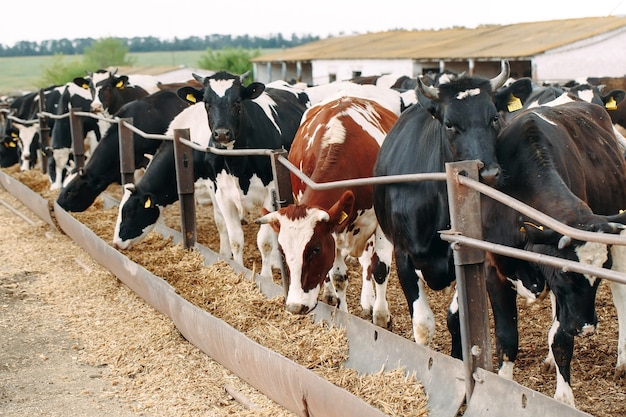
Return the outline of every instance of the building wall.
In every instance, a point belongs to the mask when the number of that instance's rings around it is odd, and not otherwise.
[[[616,76],[620,77],[626,75],[626,28],[621,30],[608,33],[548,51],[533,58],[533,68],[535,81],[564,81],[583,78],[590,76]]]
[[[312,64],[312,85],[322,85],[334,81],[342,81],[351,79],[357,74],[363,76],[381,75],[386,74],[413,75],[413,64],[411,59],[372,60],[366,59],[361,60],[357,59],[353,60],[315,60]]]

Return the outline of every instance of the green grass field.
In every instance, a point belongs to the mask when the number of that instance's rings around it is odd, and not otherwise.
[[[44,68],[52,63],[53,56],[38,56],[36,57],[4,57],[0,58],[0,95],[9,94],[18,94],[25,91],[33,91],[45,86],[41,85],[41,79]],[[127,56],[135,61],[135,65],[140,66],[183,65],[188,67],[197,68],[197,61],[206,51],[173,51],[169,52],[129,53]],[[82,55],[64,56],[69,62],[82,60]]]

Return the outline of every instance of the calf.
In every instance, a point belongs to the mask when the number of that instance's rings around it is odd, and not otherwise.
[[[69,169],[68,165],[72,151],[72,143],[71,124],[69,116],[56,120],[51,132],[50,148],[44,151],[53,153],[49,161],[48,171],[51,183],[50,189],[60,189],[65,175]],[[69,82],[64,86],[54,113],[60,115],[66,114],[72,109],[83,112],[89,112],[91,101],[91,95],[87,86],[78,86],[73,82]],[[98,141],[101,136],[101,133],[96,119],[81,116],[83,131],[74,133],[79,138],[84,139],[91,135],[95,135]]]
[[[322,281],[330,279],[337,294],[339,308],[346,311],[347,268],[345,262],[345,256],[358,257],[361,263],[363,280],[361,302],[362,309],[372,315],[373,322],[382,327],[390,327],[391,319],[386,299],[386,283],[392,256],[392,247],[378,225],[373,208],[373,186],[345,187],[320,191],[312,189],[292,174],[292,190],[297,203],[267,214],[256,222],[270,224],[278,234],[278,241],[289,271],[290,281],[286,302],[288,311],[300,314],[307,313],[316,306]],[[368,177],[370,176],[382,141],[397,119],[395,114],[373,101],[359,98],[345,96],[311,107],[305,114],[289,153],[289,161],[317,183]],[[372,277],[377,285],[374,298]]]

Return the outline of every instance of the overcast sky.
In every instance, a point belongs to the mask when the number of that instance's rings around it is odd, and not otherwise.
[[[10,46],[21,40],[39,42],[43,40],[69,38],[137,37],[153,36],[163,39],[183,38],[216,34],[263,36],[280,33],[289,38],[293,34],[322,36],[373,32],[397,29],[437,29],[461,26],[472,28],[482,24],[507,24],[532,21],[615,15],[626,16],[626,0],[599,0],[581,3],[577,1],[531,0],[516,2],[485,0],[454,0],[434,1],[412,0],[309,0],[301,2],[290,0],[131,0],[100,3],[81,0],[17,0],[11,2],[10,13],[5,13],[0,26],[0,43]]]

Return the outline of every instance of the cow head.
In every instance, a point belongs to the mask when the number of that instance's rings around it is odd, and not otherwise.
[[[483,164],[480,170],[480,176],[482,181],[490,185],[496,185],[500,176],[500,168],[496,160],[495,149],[496,138],[500,130],[500,116],[494,102],[493,92],[501,87],[509,76],[509,61],[503,61],[501,74],[492,79],[462,76],[456,77],[447,77],[446,82],[442,80],[435,86],[426,85],[420,77],[418,81],[417,94],[419,104],[428,111],[440,122],[454,159],[458,161],[465,160],[480,160]]]
[[[268,213],[255,222],[262,224],[270,224],[278,235],[279,246],[287,265],[290,281],[286,302],[287,310],[297,314],[305,314],[312,310],[317,304],[321,286],[327,275],[332,268],[336,253],[336,247],[332,233],[345,227],[353,210],[354,196],[351,191],[346,191],[339,200],[328,211],[318,208],[301,205],[291,205],[274,212]]]
[[[19,162],[19,132],[10,124],[8,119],[4,137],[0,141],[0,167],[4,168],[9,167]]]
[[[562,268],[538,265],[538,269],[552,292],[556,307],[555,315],[559,326],[564,332],[572,336],[586,336],[594,333],[597,325],[597,318],[595,306],[595,299],[600,280],[594,276],[577,272]],[[612,262],[611,254],[607,245],[602,243],[577,241],[562,235],[548,228],[524,222],[524,229],[530,243],[526,246],[531,251],[545,255],[561,258],[600,268],[611,268]],[[614,221],[624,221],[626,215],[622,214],[614,216],[597,216],[592,214],[590,220],[584,220],[585,225],[578,224],[579,228],[600,233],[619,233],[625,226]]]
[[[118,216],[115,228],[113,240],[113,245],[120,249],[128,249],[136,242],[141,241],[154,227],[160,215],[160,208],[155,204],[156,199],[154,195],[136,192],[136,188],[134,184],[126,184],[124,187],[124,194],[120,203]],[[132,221],[127,220],[132,218]]]
[[[240,134],[244,117],[244,102],[259,97],[266,87],[262,83],[254,82],[247,86],[242,85],[248,73],[238,76],[222,71],[205,78],[193,73],[194,78],[203,84],[203,100],[207,110],[209,126],[212,132],[210,145],[223,148],[232,148]]]
[[[37,160],[37,154],[36,152],[39,147],[39,126],[36,124],[23,124],[14,122],[12,126],[18,130],[18,142],[20,150],[20,170],[25,171],[34,168]]]
[[[56,201],[63,209],[69,212],[82,212],[86,210],[90,207],[101,192],[110,183],[103,177],[99,178],[89,174],[88,170],[83,169],[79,171],[73,170],[66,178]]]

